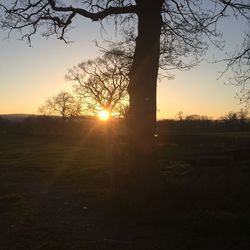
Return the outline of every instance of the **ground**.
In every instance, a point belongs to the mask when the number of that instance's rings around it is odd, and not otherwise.
[[[187,250],[224,249],[241,250],[250,249],[250,203],[248,196],[250,189],[250,172],[249,161],[235,161],[232,166],[198,166],[175,160],[170,161],[162,159],[162,172],[166,188],[165,201],[165,210],[154,220],[140,219],[132,214],[127,212],[109,199],[110,181],[110,162],[107,156],[107,147],[98,141],[92,142],[77,138],[43,137],[1,133],[0,139],[0,250],[45,250],[126,249],[146,250],[150,249]]]

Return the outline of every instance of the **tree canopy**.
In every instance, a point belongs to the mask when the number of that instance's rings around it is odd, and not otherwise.
[[[122,51],[112,51],[109,53],[106,52],[103,57],[99,57],[93,60],[89,60],[81,63],[69,70],[66,79],[73,82],[74,91],[81,100],[83,108],[89,114],[93,114],[95,115],[101,111],[106,110],[113,116],[117,116],[121,117],[124,116],[124,112],[128,106],[128,96],[127,89],[129,81],[129,69],[132,61],[124,57]]]
[[[206,1],[198,0],[187,0],[183,1],[169,0],[159,0],[162,20],[161,37],[161,54],[160,63],[161,67],[168,70],[174,68],[184,69],[189,68],[197,64],[199,56],[203,55],[211,42],[215,45],[219,46],[218,39],[219,34],[217,27],[219,20],[230,15],[239,15],[247,20],[249,25],[250,19],[250,3],[246,0],[210,0]],[[73,1],[35,0],[31,1],[25,0],[24,1],[16,0],[0,4],[2,11],[0,24],[2,28],[7,29],[11,32],[15,30],[21,31],[21,37],[30,43],[32,36],[39,32],[46,37],[53,35],[67,42],[65,36],[66,32],[72,28],[76,17],[81,16],[96,21],[103,22],[103,19],[114,18],[116,25],[123,25],[127,42],[133,40],[137,35],[137,31],[134,27],[138,21],[135,17],[143,10],[141,8],[145,1],[137,0],[113,0],[103,1],[97,0]],[[249,47],[249,32],[246,36],[245,48],[232,58],[228,65],[237,63],[237,55],[241,58],[248,55]],[[152,8],[157,5],[155,1],[148,1],[148,8]]]
[[[64,91],[59,92],[57,95],[47,99],[43,105],[38,109],[39,113],[46,115],[58,115],[62,117],[64,119],[71,117],[79,116],[81,113],[81,104],[73,95],[68,92]]]

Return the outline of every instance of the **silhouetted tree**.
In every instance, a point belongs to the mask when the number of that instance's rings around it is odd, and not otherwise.
[[[233,121],[234,121],[238,120],[238,116],[237,112],[229,111],[231,112],[227,112],[229,113],[223,116],[224,120]]]
[[[73,97],[74,96],[69,93],[64,91],[61,91],[60,93],[55,96],[48,98],[45,102],[45,104],[38,108],[38,112],[45,115],[58,115],[62,117],[64,119],[71,117],[78,116],[81,114],[81,106],[80,102]]]
[[[242,120],[246,121],[248,119],[248,115],[249,113],[247,109],[243,110],[245,109],[240,109],[240,111],[238,113],[238,117],[241,121]]]
[[[86,17],[94,21],[101,21],[106,18],[114,17],[116,24],[123,24],[125,28],[131,24],[130,28],[136,25],[137,29],[127,34],[136,36],[133,60],[129,75],[130,79],[128,89],[130,100],[130,107],[128,117],[128,125],[130,149],[130,176],[127,188],[131,188],[130,200],[142,203],[150,198],[155,198],[159,180],[159,172],[156,167],[156,91],[159,63],[169,69],[171,66],[179,68],[195,65],[200,55],[204,54],[210,42],[218,34],[216,28],[220,19],[230,14],[243,16],[249,20],[249,0],[210,0],[206,1],[196,0],[179,1],[175,0],[107,0],[65,1],[43,0],[30,1],[26,0],[17,0],[12,3],[1,4],[2,14],[1,26],[10,30],[21,30],[24,38],[31,39],[32,35],[36,33],[41,26],[47,28],[42,30],[44,36],[56,35],[60,39],[65,40],[65,33],[70,27],[76,16]]]
[[[233,71],[233,76],[228,79],[230,83],[240,87],[240,90],[238,94],[237,92],[237,97],[239,98],[240,102],[246,104],[247,108],[249,106],[250,102],[250,34],[249,32],[246,36],[242,45],[234,54],[230,55],[229,54],[225,60],[227,62],[227,66],[226,70],[222,73],[222,75],[229,70]],[[248,18],[248,22],[250,23],[250,18]],[[249,13],[250,11],[250,6],[249,8]]]
[[[236,130],[238,129],[239,121],[238,113],[236,112],[231,111],[229,112],[222,117],[223,122],[224,120],[224,124],[226,128],[227,129],[232,130]]]
[[[182,121],[184,119],[183,115],[184,115],[182,111],[179,111],[176,116],[176,118],[177,120]]]
[[[129,80],[128,76],[129,72],[129,68],[131,64],[131,60],[124,59],[121,51],[110,51],[110,53],[106,52],[102,58],[97,58],[94,60],[90,60],[83,62],[72,68],[68,72],[66,79],[74,82],[74,89],[76,93],[80,98],[84,107],[88,113],[96,114],[100,111],[105,110],[114,116],[124,117],[128,104],[128,97],[127,88]]]

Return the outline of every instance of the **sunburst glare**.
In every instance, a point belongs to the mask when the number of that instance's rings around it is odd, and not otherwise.
[[[98,115],[99,119],[103,121],[105,121],[109,119],[110,117],[110,112],[106,110],[103,110],[99,112]]]

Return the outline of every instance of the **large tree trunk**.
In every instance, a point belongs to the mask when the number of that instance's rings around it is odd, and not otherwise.
[[[156,92],[159,63],[160,49],[160,37],[162,21],[161,14],[160,15],[163,2],[162,0],[154,1],[142,0],[137,1],[139,11],[138,16],[138,34],[133,62],[130,74],[130,80],[128,90],[130,98],[130,108],[128,116],[129,150],[129,162],[128,166],[130,183],[129,181],[130,196],[129,199],[133,203],[144,205],[154,202],[160,194],[161,183],[157,160],[156,143],[157,138],[156,123]]]

